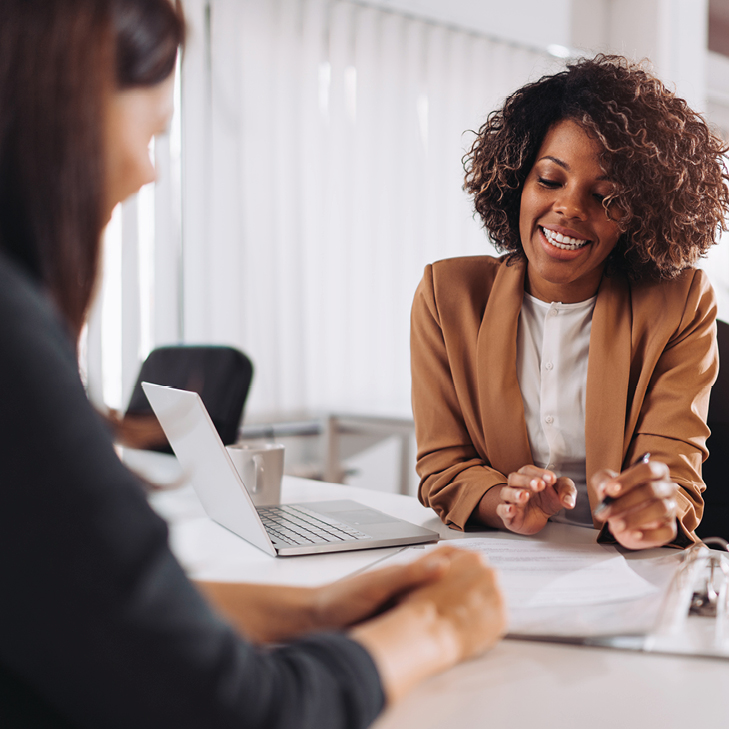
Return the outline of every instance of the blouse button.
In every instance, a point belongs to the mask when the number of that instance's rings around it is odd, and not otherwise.
[[[548,370],[552,370],[554,365],[553,364],[551,361],[545,363],[545,369]]]
[[[550,415],[548,415],[545,417],[545,421],[546,423],[551,425],[554,421],[554,417]]]
[[[557,316],[558,314],[558,310],[553,308],[549,310],[549,316],[552,317]]]

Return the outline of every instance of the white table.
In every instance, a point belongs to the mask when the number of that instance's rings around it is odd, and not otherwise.
[[[397,705],[386,712],[375,725],[377,729],[464,729],[488,727],[523,729],[579,728],[600,729],[709,729],[727,726],[729,719],[729,661],[666,656],[554,644],[505,640],[485,656],[461,665],[421,685]],[[336,579],[368,567],[397,553],[400,549],[383,549],[305,557],[271,558],[207,518],[192,489],[185,487],[151,496],[152,505],[169,520],[172,548],[193,578],[312,585]],[[351,498],[439,532],[445,538],[459,539],[465,536],[446,528],[435,515],[411,497],[285,477],[282,492],[284,501],[312,501],[333,498]],[[560,525],[549,525],[537,538],[584,542],[595,538],[592,531]],[[512,538],[498,532],[500,538]]]

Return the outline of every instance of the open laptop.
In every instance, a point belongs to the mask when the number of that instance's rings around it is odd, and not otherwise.
[[[254,505],[199,395],[195,393],[143,382],[142,387],[179,461],[210,518],[272,556],[288,556],[417,544],[438,541],[437,533],[350,500],[339,500],[260,507]]]

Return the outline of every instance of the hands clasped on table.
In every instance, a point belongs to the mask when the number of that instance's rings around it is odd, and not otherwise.
[[[506,627],[505,609],[494,571],[486,565],[482,557],[475,553],[450,547],[443,547],[408,566],[373,573],[370,584],[365,591],[396,602],[394,608],[353,629],[352,636],[368,648],[378,666],[389,699],[397,698],[423,679],[491,647],[504,634]],[[360,587],[356,577],[348,581],[356,594]],[[381,588],[390,583],[395,590],[390,595]],[[343,602],[352,603],[350,597]]]
[[[314,588],[210,582],[198,583],[209,599],[250,639],[263,643],[288,641],[314,631],[329,630],[349,630],[351,637],[367,649],[377,665],[388,700],[397,699],[423,679],[488,649],[504,634],[506,627],[505,605],[494,572],[478,554],[445,545],[409,564],[387,567]]]
[[[532,465],[527,465],[514,472],[509,474],[507,485],[498,489],[500,502],[496,506],[495,512],[507,529],[516,533],[530,535],[538,532],[545,526],[549,518],[563,508],[573,509],[576,503],[577,490],[573,481],[565,477],[559,477],[552,471]]]

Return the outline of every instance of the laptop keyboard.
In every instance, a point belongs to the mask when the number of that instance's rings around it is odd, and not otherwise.
[[[330,518],[318,512],[314,512],[301,506],[281,505],[283,506],[263,507],[256,509],[264,526],[273,542],[289,545],[300,545],[332,543],[365,539],[370,539],[369,535],[363,533],[351,526]]]

